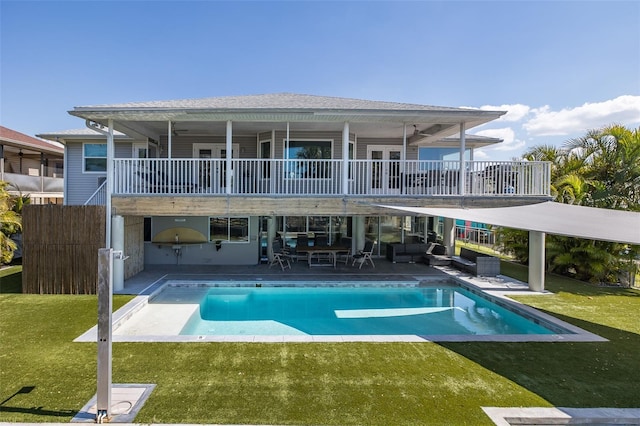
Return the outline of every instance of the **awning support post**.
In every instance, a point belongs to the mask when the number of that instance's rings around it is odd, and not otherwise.
[[[537,231],[529,231],[529,258],[528,279],[529,289],[538,292],[543,292],[545,285],[545,233]]]
[[[444,220],[443,239],[443,243],[447,250],[447,255],[451,256],[455,255],[455,219],[445,217]]]

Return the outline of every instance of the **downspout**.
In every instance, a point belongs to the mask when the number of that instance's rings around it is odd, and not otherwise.
[[[63,166],[63,205],[68,205],[68,165],[68,153],[66,141],[63,139],[56,138],[56,141],[61,143],[64,145]]]
[[[401,165],[402,163],[401,172],[401,180],[400,185],[401,191],[405,187],[406,181],[406,177],[407,169],[406,171],[407,164],[406,166],[407,152],[407,126],[405,122],[403,125],[403,146],[401,158]],[[404,241],[404,232],[403,230],[402,241]]]
[[[465,195],[466,169],[466,165],[465,156],[466,146],[465,123],[461,121],[460,126],[460,164],[459,179],[458,188],[460,197]]]
[[[4,145],[0,144],[0,180],[4,182]]]
[[[106,205],[105,248],[111,248],[111,199],[113,188],[113,166],[114,152],[113,123],[113,119],[108,119],[108,131],[106,131],[101,128],[95,123],[88,119],[85,122],[87,127],[104,135],[107,137],[107,160],[106,183]],[[65,154],[65,181],[68,174],[67,172],[66,163],[67,156]],[[66,144],[65,146],[65,153],[66,151]],[[65,191],[67,186],[65,184]]]
[[[289,150],[290,126],[290,122],[287,122],[286,129],[285,151],[283,157],[287,160],[289,160]],[[285,191],[287,194],[289,190],[290,180],[289,172],[290,166],[289,161],[285,161]]]

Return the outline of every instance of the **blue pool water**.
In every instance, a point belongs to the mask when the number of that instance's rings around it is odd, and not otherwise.
[[[440,286],[436,287],[380,287],[376,288],[308,287],[213,287],[203,291],[203,296],[199,302],[200,308],[189,320],[180,334],[185,335],[488,335],[551,334],[557,333],[463,288],[456,286]]]

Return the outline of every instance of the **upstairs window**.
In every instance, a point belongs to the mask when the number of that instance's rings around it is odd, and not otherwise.
[[[102,173],[107,171],[107,144],[99,144],[85,143],[83,146],[83,171],[89,173]]]
[[[321,160],[330,160],[332,157],[332,141],[301,141],[291,140],[288,145],[288,159],[293,160],[305,160],[303,161],[292,161],[288,162],[286,171],[289,178],[303,179],[310,178],[323,178],[327,179],[332,177],[331,168],[330,163]]]

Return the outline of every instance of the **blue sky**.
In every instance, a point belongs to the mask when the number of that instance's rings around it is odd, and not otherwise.
[[[476,159],[509,159],[519,157],[528,147],[544,144],[561,145],[566,139],[583,135],[587,130],[614,123],[640,127],[640,1],[284,1],[122,1],[0,1],[0,124],[31,135],[85,126],[82,121],[67,114],[74,106],[155,100],[286,92],[415,103],[419,104],[509,110],[501,120],[469,131],[505,139],[505,143],[477,154]]]

